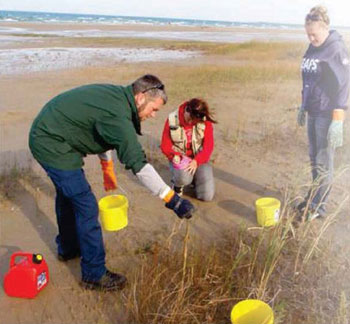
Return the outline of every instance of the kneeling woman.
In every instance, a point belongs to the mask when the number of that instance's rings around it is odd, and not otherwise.
[[[214,147],[213,130],[213,123],[216,123],[211,114],[207,103],[200,99],[195,98],[183,103],[177,110],[171,113],[166,121],[163,132],[161,147],[162,152],[166,155],[170,162],[170,167],[172,174],[172,180],[175,192],[181,195],[183,191],[184,186],[194,184],[195,188],[196,196],[199,200],[209,201],[213,199],[215,189],[212,166],[208,163]]]

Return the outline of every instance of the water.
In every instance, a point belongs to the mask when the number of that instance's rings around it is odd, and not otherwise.
[[[36,22],[55,23],[59,22],[72,23],[88,23],[93,24],[97,23],[106,24],[141,24],[158,25],[162,26],[166,25],[189,26],[214,27],[234,27],[272,29],[298,29],[302,28],[302,25],[292,24],[285,24],[262,22],[240,22],[224,21],[208,20],[186,19],[165,18],[149,17],[117,16],[103,15],[81,14],[48,13],[44,12],[4,11],[0,11],[0,21],[23,22]]]

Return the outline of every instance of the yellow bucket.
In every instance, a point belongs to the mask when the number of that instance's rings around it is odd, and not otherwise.
[[[274,316],[273,311],[269,305],[260,300],[251,299],[247,299],[240,302],[236,304],[233,308],[231,312],[231,320],[232,324],[273,324],[274,320]]]
[[[99,210],[101,222],[104,230],[109,231],[117,231],[127,226],[128,222],[127,214],[128,208],[128,201],[126,197],[122,195],[111,195],[103,198],[99,200]]]
[[[281,204],[279,200],[275,198],[269,197],[265,197],[263,198],[257,199],[255,203],[256,207],[257,219],[258,224],[265,227],[266,226],[272,226],[276,224],[278,222],[280,213],[280,208]]]

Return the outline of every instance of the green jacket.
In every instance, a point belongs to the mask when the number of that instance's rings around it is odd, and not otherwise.
[[[61,170],[73,170],[83,167],[83,157],[89,154],[98,154],[114,148],[121,163],[125,165],[126,169],[131,169],[135,174],[139,172],[147,162],[144,152],[137,138],[137,134],[141,135],[140,125],[131,85],[126,87],[107,84],[93,84],[79,87],[60,94],[47,103],[33,122],[29,136],[29,146],[33,155],[38,162]]]

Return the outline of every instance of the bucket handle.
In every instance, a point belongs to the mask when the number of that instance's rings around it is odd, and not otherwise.
[[[18,251],[20,252],[16,252],[11,255],[10,263],[10,267],[13,267],[16,263],[15,264],[15,259],[18,257],[25,257],[29,260],[30,260],[33,254],[28,252]]]

